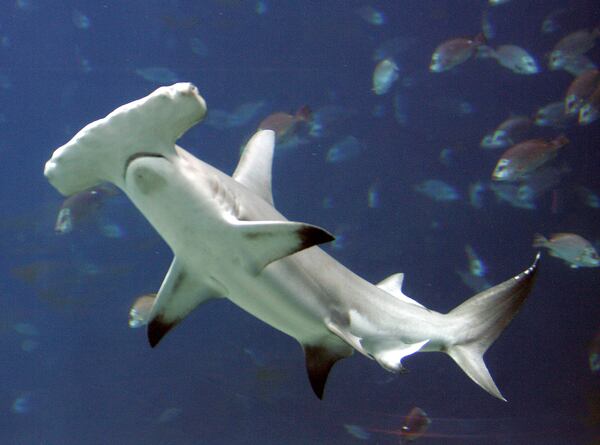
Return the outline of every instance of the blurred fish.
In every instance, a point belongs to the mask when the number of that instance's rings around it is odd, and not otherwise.
[[[600,36],[600,28],[594,28],[593,30],[589,31],[585,29],[579,30],[569,34],[561,39],[559,41],[553,48],[549,58],[549,68],[552,70],[556,70],[561,69],[572,60],[576,57],[585,53],[594,47],[596,39]]]
[[[139,68],[135,70],[135,73],[144,79],[151,82],[158,84],[171,84],[177,82],[179,78],[177,74],[168,68],[164,67],[147,67],[145,68]]]
[[[441,164],[445,165],[446,167],[450,166],[453,160],[454,156],[454,149],[450,147],[446,147],[441,150],[439,155],[438,158]]]
[[[89,17],[82,12],[76,9],[77,10],[73,10],[72,15],[72,21],[75,27],[79,29],[84,30],[88,29],[91,25],[91,21]]]
[[[138,328],[148,324],[153,304],[156,299],[157,294],[153,293],[154,294],[149,294],[138,297],[133,304],[129,312],[129,320],[128,324],[130,328]]]
[[[600,196],[589,188],[582,186],[576,187],[576,191],[582,203],[587,206],[593,208],[600,208]]]
[[[241,104],[231,112],[225,110],[213,109],[211,111],[208,115],[206,121],[207,125],[220,130],[238,127],[245,125],[254,119],[262,110],[265,105],[265,101],[252,101]]]
[[[326,105],[315,110],[312,114],[311,118],[307,123],[310,135],[316,137],[322,137],[331,133],[333,127],[338,126],[351,117],[357,114],[356,110],[338,105]]]
[[[489,186],[496,196],[497,201],[502,202],[506,202],[512,206],[518,208],[530,210],[533,210],[537,207],[533,201],[533,196],[529,194],[523,193],[522,187],[516,184],[510,183],[496,183],[492,182]]]
[[[399,69],[396,63],[391,59],[384,59],[377,64],[374,71],[372,80],[373,84],[373,91],[378,95],[382,95],[389,91],[392,85],[399,77],[398,73]]]
[[[472,274],[467,270],[456,270],[456,273],[460,276],[461,280],[467,287],[473,291],[479,293],[493,286],[488,282],[486,278],[477,276]]]
[[[512,0],[489,0],[488,3],[493,6],[495,6],[507,3]]]
[[[564,175],[570,173],[571,169],[566,166],[557,167],[549,166],[545,166],[534,171],[524,178],[518,188],[518,196],[524,200],[534,200],[538,198],[543,194],[558,185]]]
[[[448,40],[439,45],[435,50],[432,56],[429,68],[431,72],[437,73],[447,71],[464,62],[471,58],[480,46],[486,43],[485,36],[481,33],[473,38],[457,38]]]
[[[535,125],[547,127],[562,128],[566,127],[572,119],[572,116],[566,114],[563,100],[554,102],[552,102],[539,108],[536,111],[534,115],[534,121]]]
[[[40,343],[36,341],[28,338],[29,339],[24,339],[21,343],[21,350],[28,353],[33,351],[38,348],[39,344]]]
[[[491,51],[491,56],[496,59],[499,64],[509,69],[513,72],[519,74],[530,75],[539,73],[540,70],[538,65],[534,58],[524,49],[515,45],[502,45]]]
[[[266,1],[264,0],[258,0],[255,6],[255,11],[258,15],[262,15],[266,14],[268,10],[268,6]]]
[[[39,335],[39,332],[35,325],[32,324],[27,322],[19,322],[21,323],[16,323],[13,327],[16,332],[22,335],[31,336],[35,336]]]
[[[294,115],[283,112],[278,112],[271,114],[260,122],[258,130],[269,129],[274,131],[278,142],[283,138],[292,134],[300,123],[305,122],[309,122],[311,119],[311,112],[308,106],[305,105],[299,108]]]
[[[196,37],[194,37],[190,39],[190,45],[191,51],[195,54],[200,57],[207,57],[209,53],[209,51],[208,47],[206,43],[200,39]]]
[[[80,224],[96,212],[104,203],[107,198],[118,193],[116,188],[108,184],[101,185],[88,189],[70,196],[63,202],[59,210],[55,226],[55,231],[60,234],[66,234],[71,232]]]
[[[547,248],[550,255],[564,260],[571,268],[588,267],[596,267],[600,266],[600,258],[591,243],[579,235],[572,233],[560,233],[552,235],[549,240],[538,233],[534,236],[533,247],[540,247]]]
[[[26,392],[16,397],[11,406],[11,412],[18,414],[25,414],[31,411],[32,407],[32,393]]]
[[[484,9],[482,13],[481,20],[481,28],[484,36],[487,41],[494,38],[496,34],[495,27],[491,19],[491,14],[489,9]]]
[[[596,120],[600,117],[600,83],[596,88],[594,92],[589,96],[585,102],[581,107],[579,111],[578,120],[579,125],[586,125],[591,123]]]
[[[569,60],[562,68],[565,71],[569,73],[574,76],[577,76],[588,70],[593,69],[597,69],[598,67],[590,58],[585,55],[579,55]]]
[[[158,417],[156,422],[160,424],[173,422],[175,420],[181,415],[182,411],[182,409],[175,407],[166,408]]]
[[[452,186],[443,181],[435,179],[430,179],[414,186],[414,190],[436,201],[446,202],[453,201],[460,199],[460,196],[457,190]]]
[[[367,5],[356,10],[357,14],[366,22],[372,25],[380,26],[386,23],[386,18],[384,13],[378,9],[371,6]]]
[[[568,10],[562,8],[560,9],[556,9],[552,11],[546,15],[542,22],[541,28],[541,32],[545,34],[553,33],[559,30],[561,27],[559,20],[559,17],[564,14]]]
[[[600,373],[600,329],[596,334],[591,343],[589,349],[589,362],[590,370],[594,373]]]
[[[358,425],[350,424],[344,424],[344,427],[347,432],[347,433],[360,440],[366,440],[370,439],[371,435],[369,432],[362,427]]]
[[[395,121],[400,125],[405,127],[408,123],[408,112],[409,114],[408,105],[408,101],[405,95],[399,92],[395,93],[393,101],[394,115]]]
[[[482,277],[485,275],[487,269],[484,263],[474,250],[471,245],[467,244],[465,247],[465,252],[467,256],[468,260],[469,270],[470,274],[475,276]]]
[[[594,92],[600,84],[600,71],[593,69],[584,72],[575,78],[571,83],[566,93],[564,101],[565,113],[568,114],[577,114],[587,100]]]
[[[496,166],[492,175],[492,179],[496,181],[514,181],[522,179],[535,170],[556,156],[558,150],[570,142],[563,134],[549,141],[538,139],[532,139],[516,144],[505,152],[501,157]]]
[[[485,185],[480,181],[478,181],[469,185],[469,202],[472,207],[477,208],[482,208],[483,204],[483,194],[485,191]]]
[[[403,445],[416,440],[424,435],[428,429],[431,423],[431,420],[425,412],[420,407],[413,407],[405,419],[400,431],[400,444]]]
[[[248,123],[256,117],[261,111],[265,105],[265,101],[259,100],[261,101],[252,101],[244,103],[235,108],[228,118],[228,127],[239,127],[244,125]]]
[[[355,137],[350,135],[338,141],[327,150],[326,157],[326,161],[332,163],[336,163],[349,160],[358,156],[362,150],[362,143]]]
[[[371,184],[367,192],[367,203],[369,208],[376,208],[380,207],[380,201],[379,184],[380,183],[376,182],[372,184]]]
[[[511,115],[499,125],[494,131],[483,138],[480,144],[483,148],[505,148],[518,142],[522,139],[525,134],[531,127],[533,123],[531,119],[527,116],[521,115]]]

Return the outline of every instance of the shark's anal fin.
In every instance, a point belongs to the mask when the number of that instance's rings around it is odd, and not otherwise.
[[[311,386],[314,392],[319,399],[323,399],[323,394],[328,375],[333,365],[339,360],[346,357],[351,354],[351,351],[346,354],[331,350],[324,346],[303,345],[305,354],[306,366]]]
[[[176,257],[173,261],[159,291],[150,316],[151,320],[148,325],[147,334],[149,342],[152,347],[156,346],[165,334],[167,333],[194,309],[211,298],[219,297],[223,294],[214,283],[204,283],[191,276],[186,269]]]
[[[235,221],[234,223],[241,234],[242,242],[246,247],[249,260],[246,265],[253,274],[258,274],[269,264],[274,261],[313,246],[332,241],[335,237],[323,229],[309,224],[285,221]]]

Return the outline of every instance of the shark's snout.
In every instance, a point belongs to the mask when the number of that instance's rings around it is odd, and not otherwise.
[[[111,182],[119,187],[123,187],[128,166],[133,160],[146,156],[168,158],[175,153],[174,145],[176,140],[192,126],[202,120],[206,113],[206,104],[195,86],[189,83],[180,83],[159,88],[148,96],[119,107],[105,117],[86,126],[67,143],[55,151],[52,157],[46,164],[44,172],[50,183],[64,195],[70,195],[94,186],[102,182]]]

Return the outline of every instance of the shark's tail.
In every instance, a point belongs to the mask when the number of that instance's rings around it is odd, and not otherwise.
[[[483,360],[483,356],[486,351],[498,337],[516,314],[527,297],[533,285],[539,259],[539,252],[532,266],[520,274],[504,282],[477,294],[457,307],[447,314],[449,326],[453,326],[452,343],[445,346],[445,350],[472,380],[492,395],[502,400],[506,401],[495,384]]]

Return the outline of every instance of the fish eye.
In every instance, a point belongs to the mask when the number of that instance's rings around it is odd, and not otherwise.
[[[498,170],[505,170],[508,166],[510,164],[510,160],[509,159],[505,159],[503,158],[498,162],[497,167]]]

